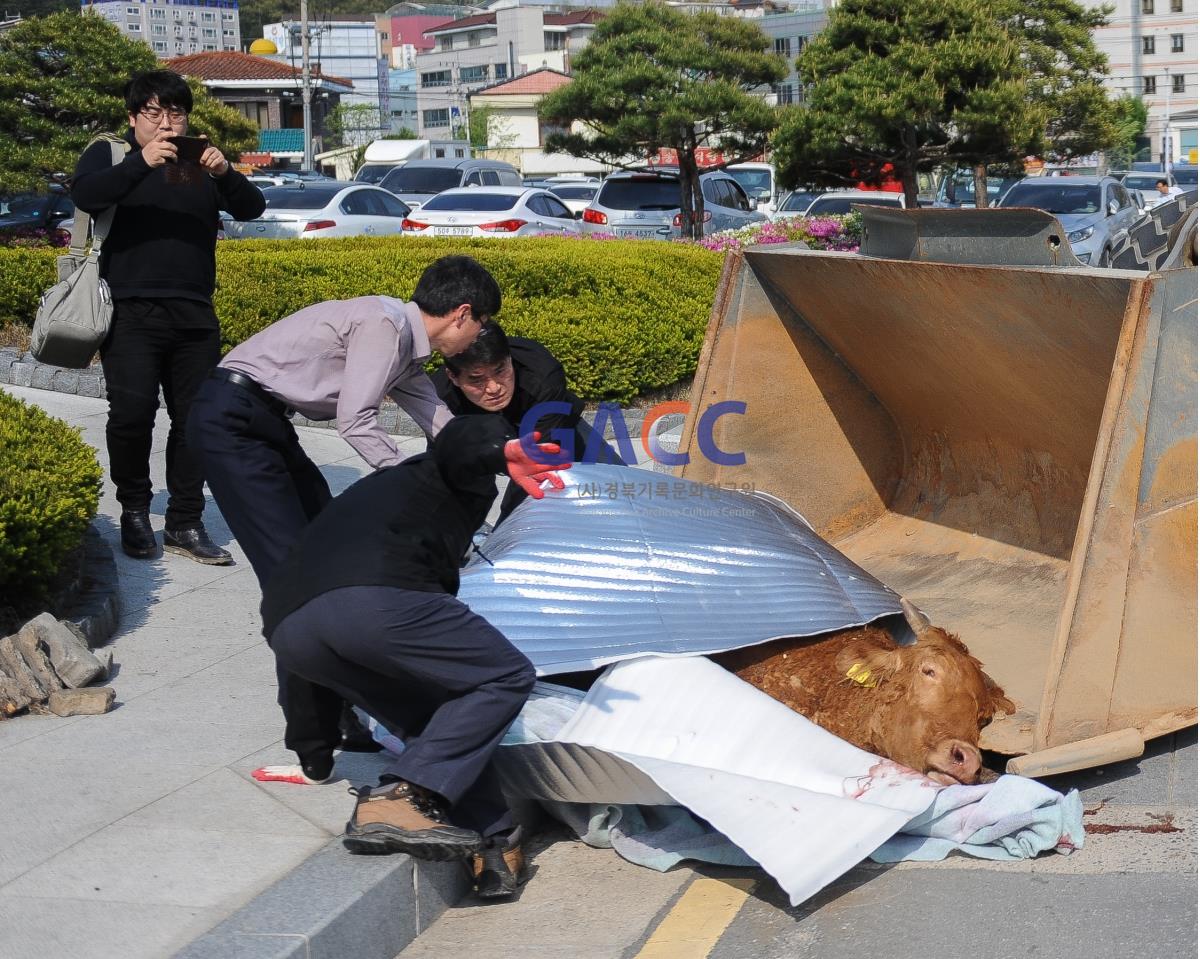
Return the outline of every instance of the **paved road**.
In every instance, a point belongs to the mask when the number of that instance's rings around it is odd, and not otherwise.
[[[679,868],[663,875],[622,861],[611,851],[588,848],[552,826],[534,842],[533,873],[516,903],[486,906],[468,902],[451,909],[403,951],[397,959],[442,959],[468,949],[495,959],[856,959],[866,956],[911,959],[1172,959],[1197,955],[1197,746],[1194,728],[1153,741],[1141,759],[1045,780],[1056,789],[1080,788],[1085,805],[1086,847],[1071,856],[1052,854],[1017,863],[992,863],[956,855],[940,863],[858,866],[801,907],[790,907],[780,889],[760,871]]]

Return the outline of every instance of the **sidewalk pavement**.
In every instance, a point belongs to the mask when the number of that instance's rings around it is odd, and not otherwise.
[[[151,561],[128,559],[119,548],[119,508],[108,478],[104,437],[105,401],[20,387],[3,388],[77,427],[96,450],[107,474],[96,525],[113,549],[120,577],[120,624],[112,643],[117,709],[100,717],[21,716],[0,725],[0,957],[43,956],[59,959],[159,959],[170,956],[234,913],[340,836],[353,804],[343,782],[320,787],[256,783],[249,774],[260,765],[295,761],[283,746],[272,654],[260,634],[259,584],[211,499],[204,518],[213,541],[234,553],[235,566],[205,566],[169,553]],[[368,470],[356,453],[331,430],[300,429],[302,444],[337,494]],[[164,455],[167,430],[166,411],[160,411],[151,460],[156,493],[150,513],[160,537],[165,506]],[[377,755],[340,755],[334,774],[357,783],[373,781],[382,762]],[[406,455],[424,449],[424,439],[396,437]]]

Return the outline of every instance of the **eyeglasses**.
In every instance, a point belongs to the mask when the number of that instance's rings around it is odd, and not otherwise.
[[[187,111],[172,108],[165,110],[160,107],[146,107],[139,111],[148,121],[157,122],[161,120],[165,113],[172,122],[181,122],[187,119],[189,115]]]

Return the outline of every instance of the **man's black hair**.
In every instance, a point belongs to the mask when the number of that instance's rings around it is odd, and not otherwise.
[[[430,316],[443,317],[464,303],[469,305],[477,319],[485,321],[499,312],[501,305],[501,293],[498,284],[489,272],[472,257],[461,255],[442,257],[429,266],[420,277],[412,298],[421,310]]]
[[[1161,178],[1156,180],[1156,186],[1160,184],[1169,188],[1169,182],[1165,178]]]
[[[128,113],[132,115],[136,114],[146,107],[150,100],[156,98],[159,105],[165,109],[170,108],[191,112],[193,108],[193,95],[185,79],[178,73],[168,70],[155,70],[135,75],[126,85],[124,93]]]
[[[502,328],[497,323],[493,322],[486,325],[470,347],[456,355],[444,357],[446,367],[457,375],[465,370],[483,366],[494,366],[502,362],[511,355],[508,339]]]

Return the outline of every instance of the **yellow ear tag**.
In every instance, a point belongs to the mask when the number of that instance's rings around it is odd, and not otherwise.
[[[854,663],[847,672],[846,676],[853,681],[858,684],[868,688],[875,688],[878,684],[877,680],[872,679],[870,670],[860,663]]]

